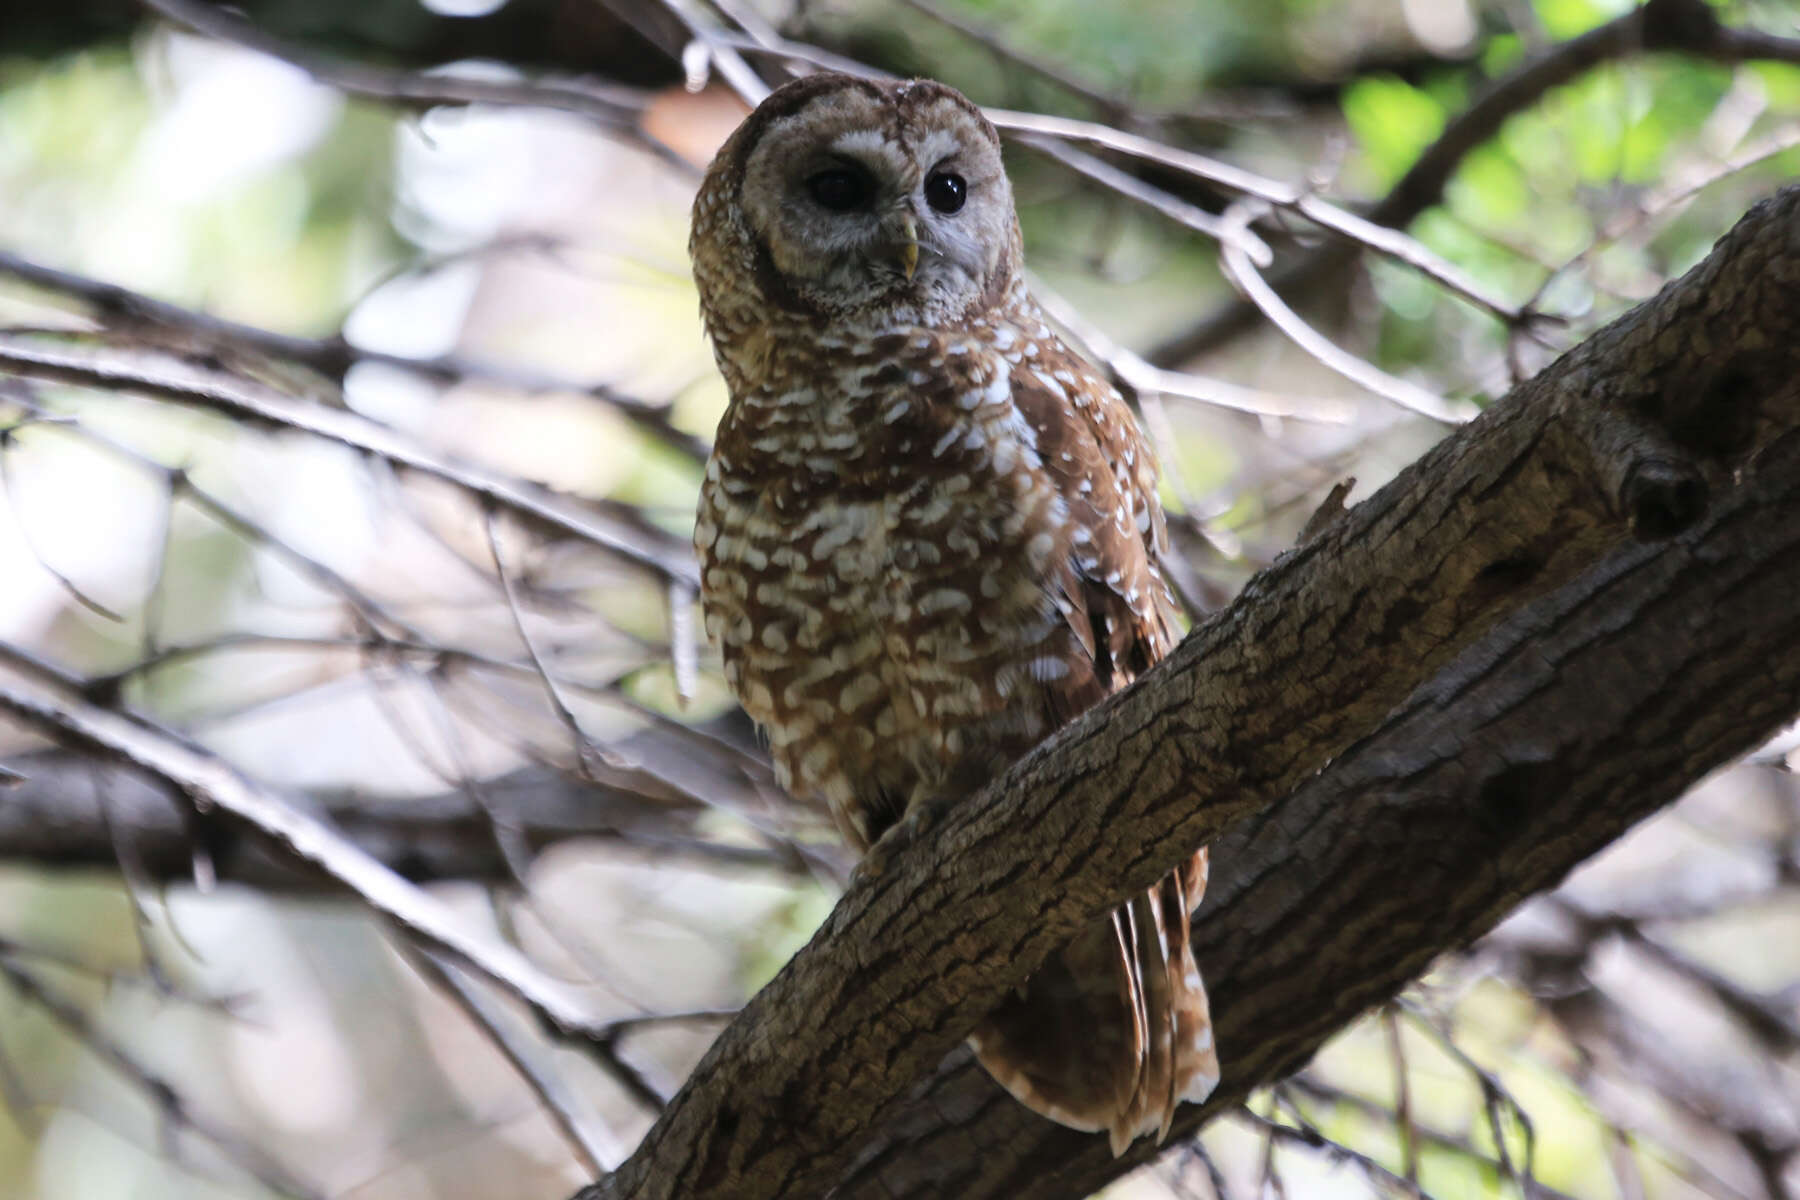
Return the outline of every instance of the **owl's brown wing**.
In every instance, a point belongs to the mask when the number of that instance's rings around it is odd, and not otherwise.
[[[1166,1134],[1178,1101],[1204,1099],[1219,1079],[1207,998],[1189,945],[1189,915],[1204,891],[1208,860],[1204,848],[1190,862],[1086,931],[1051,960],[979,1028],[971,1039],[985,1068],[1027,1106],[1071,1127],[1108,1131],[1115,1154],[1141,1133]],[[1155,491],[1156,466],[1136,422],[1117,393],[1061,344],[1046,340],[1011,373],[1013,402],[1033,432],[1045,471],[1055,479],[1069,515],[1065,552],[1054,581],[1068,628],[1063,642],[1069,670],[1044,693],[1056,726],[1127,684],[1171,650],[1176,639],[1173,602],[1154,561],[1165,534]]]
[[[1176,608],[1155,560],[1166,544],[1164,517],[1156,494],[1157,472],[1153,453],[1123,398],[1086,363],[1058,341],[1038,342],[1039,352],[1012,368],[1013,402],[1036,435],[1039,455],[1068,507],[1070,534],[1062,587],[1072,607],[1067,612],[1073,630],[1093,664],[1099,691],[1088,703],[1123,687],[1170,652],[1176,642]]]

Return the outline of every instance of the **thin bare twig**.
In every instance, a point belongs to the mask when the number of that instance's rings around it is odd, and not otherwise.
[[[69,597],[84,608],[111,622],[123,624],[123,616],[89,595],[64,573],[55,566],[36,543],[17,497],[10,467],[11,451],[16,447],[18,432],[29,425],[40,423],[37,417],[32,417],[0,429],[0,493],[7,501],[22,540],[38,563]]]
[[[1403,407],[1442,423],[1459,424],[1473,418],[1480,410],[1470,403],[1447,401],[1422,388],[1387,373],[1366,360],[1342,350],[1295,313],[1265,281],[1248,255],[1232,241],[1221,241],[1220,252],[1226,274],[1252,303],[1290,340],[1330,370]],[[1239,220],[1248,223],[1261,205],[1241,204],[1232,207],[1240,213]]]
[[[1328,1137],[1307,1119],[1297,1106],[1285,1098],[1281,1088],[1274,1089],[1274,1107],[1280,1107],[1295,1124],[1289,1125],[1258,1114],[1246,1106],[1235,1115],[1272,1139],[1304,1146],[1337,1161],[1352,1164],[1372,1183],[1396,1190],[1417,1200],[1431,1200],[1430,1195],[1422,1190],[1416,1182],[1393,1172],[1367,1155]]]
[[[465,976],[456,965],[428,952],[412,951],[406,956],[427,980],[437,985],[476,1024],[534,1093],[579,1162],[590,1175],[597,1176],[616,1167],[627,1155],[627,1148],[516,1025],[515,1021]]]
[[[1137,109],[1128,98],[1109,93],[1081,79],[1067,69],[1019,47],[993,30],[980,25],[929,0],[900,0],[906,6],[955,31],[1005,61],[1017,66],[1064,91],[1084,99],[1109,120],[1122,121],[1132,119]]]
[[[281,333],[187,308],[114,284],[45,265],[0,249],[0,273],[39,289],[78,300],[89,306],[103,325],[133,333],[149,331],[178,335],[185,349],[191,344],[209,348],[228,348],[297,364],[340,384],[351,368],[359,364],[387,366],[443,384],[478,382],[530,393],[564,393],[587,396],[607,405],[655,440],[693,459],[704,460],[709,450],[705,441],[671,424],[668,405],[632,397],[601,383],[564,378],[535,370],[450,355],[419,357],[359,347],[341,332],[314,338]]]
[[[698,91],[705,83],[708,74],[715,69],[748,105],[755,107],[772,90],[755,72],[727,39],[720,37],[717,28],[700,13],[692,0],[660,0],[663,7],[680,21],[692,39],[683,50],[681,56],[690,91]],[[768,32],[758,28],[747,30],[753,38]]]
[[[216,522],[252,544],[265,546],[300,574],[341,598],[357,621],[374,636],[385,637],[384,627],[407,639],[419,640],[422,636],[415,626],[401,619],[334,568],[298,549],[254,518],[194,482],[186,470],[169,467],[108,436],[88,428],[75,418],[53,415],[33,402],[21,400],[36,426],[69,434],[158,479],[167,488],[170,506],[183,496]],[[0,433],[0,463],[4,463],[5,435],[23,427],[23,423]],[[146,637],[150,636],[150,618],[146,616]]]
[[[1524,311],[1493,295],[1474,278],[1403,233],[1373,223],[1309,192],[1200,154],[1092,122],[1077,119],[999,109],[983,109],[998,128],[1018,133],[1036,134],[1097,145],[1114,152],[1153,162],[1304,218],[1336,236],[1400,262],[1488,312],[1509,326],[1526,319]]]
[[[1080,314],[1079,310],[1040,280],[1033,279],[1032,292],[1037,303],[1054,322],[1065,329],[1107,368],[1111,381],[1130,394],[1157,393],[1260,416],[1285,417],[1331,424],[1347,423],[1354,411],[1350,405],[1327,398],[1291,397],[1186,372],[1169,371],[1155,366],[1112,339]]]
[[[1193,231],[1220,242],[1230,241],[1242,252],[1264,267],[1273,261],[1272,252],[1267,244],[1245,225],[1231,223],[1162,189],[1152,186],[1101,158],[1077,149],[1053,138],[1026,134],[1018,136],[1017,141],[1080,175]]]
[[[1387,1125],[1397,1121],[1397,1112],[1370,1099],[1326,1082],[1314,1072],[1306,1071],[1289,1078],[1282,1086],[1289,1092],[1303,1094],[1323,1102],[1348,1108]],[[1483,1152],[1468,1139],[1425,1125],[1413,1125],[1419,1142],[1450,1153],[1483,1171],[1502,1172],[1501,1163]],[[1535,1183],[1536,1194],[1544,1200],[1574,1200],[1569,1195],[1542,1183]]]
[[[1185,1176],[1187,1164],[1197,1164],[1206,1177],[1211,1193],[1211,1200],[1232,1200],[1233,1194],[1224,1174],[1201,1143],[1199,1137],[1195,1136],[1182,1143],[1177,1152],[1180,1173]],[[1187,1190],[1184,1180],[1177,1178],[1174,1182],[1181,1200],[1198,1200]]]
[[[587,734],[564,699],[555,681],[546,667],[523,616],[514,585],[502,552],[496,524],[496,516],[491,506],[484,506],[483,527],[487,545],[515,629],[533,668],[543,686],[547,699],[558,719],[570,733],[578,759],[585,769],[594,756],[606,756]]]
[[[1394,1004],[1436,1041],[1442,1050],[1456,1060],[1476,1081],[1480,1088],[1492,1138],[1502,1172],[1519,1184],[1528,1200],[1539,1190],[1535,1176],[1536,1134],[1530,1115],[1494,1073],[1475,1061],[1457,1042],[1453,1034],[1413,1001],[1403,997]],[[1502,1106],[1511,1112],[1522,1130],[1524,1143],[1524,1160],[1522,1167],[1514,1164],[1506,1133]]]
[[[1418,1132],[1412,1116],[1410,1077],[1399,1023],[1393,1005],[1383,1007],[1381,1019],[1395,1073],[1395,1095],[1394,1120],[1402,1148],[1403,1176],[1409,1184],[1417,1186],[1419,1165]]]
[[[296,1177],[274,1158],[211,1117],[196,1111],[174,1086],[117,1041],[105,1034],[74,1002],[49,983],[5,956],[0,954],[0,975],[25,999],[45,1012],[62,1028],[121,1076],[146,1094],[169,1129],[190,1133],[210,1144],[230,1162],[272,1192],[302,1200],[325,1200],[325,1193]],[[169,1138],[166,1145],[175,1160],[192,1169],[179,1152],[179,1143]]]
[[[512,947],[476,933],[441,903],[400,877],[317,818],[304,813],[273,792],[257,784],[215,754],[149,724],[36,684],[21,682],[0,685],[0,708],[55,738],[137,767],[184,793],[202,814],[218,809],[254,827],[302,861],[325,873],[404,929],[466,963],[520,996],[556,1028],[569,1033],[591,1033],[598,1025],[583,1005],[562,985]]]
[[[1608,221],[1588,245],[1574,255],[1550,269],[1527,304],[1534,305],[1556,280],[1575,267],[1587,261],[1601,249],[1650,224],[1658,218],[1678,208],[1707,188],[1770,158],[1800,145],[1800,125],[1791,125],[1772,132],[1723,162],[1705,170],[1696,171],[1655,189],[1637,204]]]
[[[1638,920],[1619,914],[1592,913],[1564,896],[1550,901],[1555,909],[1581,926],[1590,939],[1610,934],[1621,937],[1655,961],[1704,990],[1771,1054],[1784,1055],[1800,1049],[1800,1021],[1787,1006],[1754,993],[1646,931]]]
[[[137,393],[218,412],[259,426],[302,433],[383,459],[395,466],[433,477],[515,512],[529,520],[591,542],[606,551],[663,576],[697,586],[697,571],[690,557],[679,553],[667,538],[652,540],[643,529],[604,519],[594,509],[544,488],[435,452],[397,430],[354,413],[292,399],[269,388],[179,364],[121,360],[119,356],[80,354],[28,345],[0,337],[0,370],[40,380]]]

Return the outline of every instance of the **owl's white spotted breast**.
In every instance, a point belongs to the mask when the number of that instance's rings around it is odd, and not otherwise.
[[[866,846],[915,793],[953,772],[974,746],[1003,763],[1123,680],[1095,680],[1093,640],[1156,633],[1155,658],[1168,640],[1160,583],[1146,553],[1136,431],[1116,394],[1095,393],[1090,374],[1035,318],[1023,334],[1015,324],[981,321],[958,333],[907,327],[861,337],[820,337],[814,353],[797,356],[791,346],[762,381],[735,393],[708,470],[696,533],[708,630],[723,648],[728,681],[766,731],[785,787],[827,798],[852,841]],[[1095,633],[1082,578],[1118,599],[1125,621],[1108,613]],[[1110,461],[1100,442],[1110,424],[1126,435],[1131,461]]]

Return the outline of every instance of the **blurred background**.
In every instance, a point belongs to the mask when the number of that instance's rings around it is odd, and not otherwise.
[[[1652,5],[1771,35],[1731,51],[1595,35],[1634,15],[1616,0],[1119,0],[716,0],[249,0],[230,12],[196,0],[13,0],[0,33],[0,677],[43,680],[217,754],[428,888],[472,927],[515,943],[617,1025],[603,1055],[559,1049],[508,995],[425,959],[354,898],[91,754],[54,748],[29,721],[0,722],[0,1197],[557,1198],[627,1153],[720,1026],[829,912],[850,866],[822,814],[781,796],[696,635],[687,540],[706,445],[726,399],[700,330],[684,240],[697,173],[747,108],[739,89],[839,55],[875,71],[942,78],[983,104],[1095,122],[1210,155],[1408,231],[1435,267],[1368,253],[1166,163],[1020,138],[1007,151],[1039,295],[1133,395],[1163,460],[1181,595],[1198,620],[1286,547],[1336,484],[1364,496],[1451,427],[1698,259],[1749,205],[1800,171],[1800,20],[1787,2]],[[1800,802],[1780,744],[1714,779],[1330,1045],[1306,1071],[1110,1189],[1108,1197],[1788,1197],[1800,1194]],[[1265,275],[1298,311],[1273,322],[1237,300],[1206,215],[1224,212],[1272,248]],[[1488,129],[1466,120],[1481,96],[1499,105]],[[1337,348],[1302,349],[1300,321]]]

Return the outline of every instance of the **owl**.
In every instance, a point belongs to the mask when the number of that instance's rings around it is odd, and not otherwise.
[[[1175,608],[1155,559],[1166,537],[1152,453],[1119,393],[1054,334],[1026,289],[1019,230],[996,130],[961,93],[933,81],[884,82],[820,72],[778,88],[732,134],[708,170],[695,201],[690,249],[706,327],[731,397],[703,481],[695,534],[707,632],[721,647],[727,682],[765,734],[780,783],[794,795],[824,800],[850,845],[864,852],[901,818],[968,797],[1050,733],[1166,656],[1176,640]],[[994,1079],[1035,1112],[1079,1130],[1107,1131],[1116,1154],[1142,1133],[1165,1135],[1178,1102],[1203,1100],[1219,1079],[1206,996],[1189,947],[1189,918],[1206,885],[1205,850],[1151,889],[1095,924],[1049,961],[970,1036],[977,1057]]]

